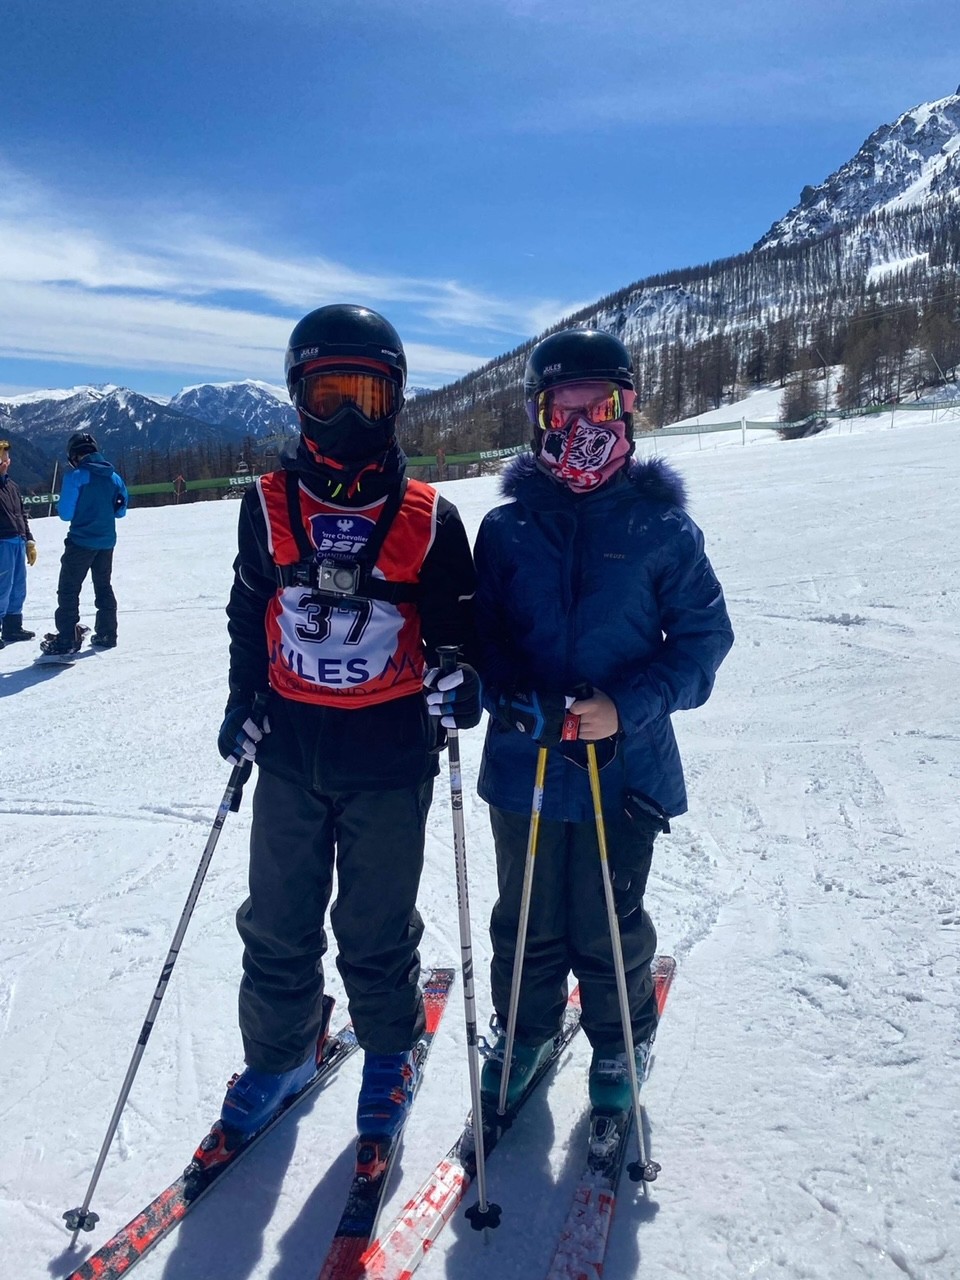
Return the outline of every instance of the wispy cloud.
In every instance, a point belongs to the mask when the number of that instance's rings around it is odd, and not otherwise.
[[[211,376],[252,377],[277,382],[283,354],[292,320],[245,309],[215,306],[168,297],[88,290],[71,283],[12,283],[3,289],[0,304],[0,351],[8,357],[62,362],[88,366],[181,371]],[[439,343],[406,342],[412,381],[434,384],[460,377],[498,352],[468,351]]]
[[[415,333],[421,341],[406,343],[412,379],[428,383],[457,378],[504,349],[503,335],[515,335],[518,341],[539,331],[545,314],[555,318],[571,308],[561,301],[500,299],[452,280],[368,272],[319,256],[283,256],[219,234],[200,218],[179,213],[152,212],[149,227],[130,219],[121,225],[96,225],[96,210],[63,209],[65,203],[11,169],[0,169],[0,353],[10,357],[63,361],[80,364],[275,378],[291,325],[307,306],[348,299],[384,309],[403,332]]]

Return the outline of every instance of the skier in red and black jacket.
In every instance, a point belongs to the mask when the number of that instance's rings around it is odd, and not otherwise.
[[[426,708],[424,680],[438,665],[437,646],[453,645],[469,656],[473,642],[474,569],[468,540],[456,508],[427,484],[407,478],[396,430],[406,376],[406,361],[398,333],[381,315],[359,306],[332,305],[310,312],[294,329],[286,355],[286,382],[302,426],[296,453],[253,485],[242,498],[235,576],[227,610],[230,641],[229,697],[218,746],[231,763],[255,757],[259,773],[253,804],[248,897],[236,916],[245,951],[239,1005],[247,1069],[228,1090],[221,1116],[226,1127],[250,1133],[312,1074],[321,1022],[325,915],[337,870],[337,897],[330,914],[349,1008],[365,1061],[358,1113],[359,1132],[392,1135],[402,1125],[412,1094],[415,1068],[411,1051],[424,1026],[417,947],[424,927],[415,903],[422,869],[425,823],[438,766],[439,738]],[[473,727],[481,717],[479,682],[471,666],[460,665],[454,715],[458,727]],[[265,714],[253,710],[256,695],[267,694]]]

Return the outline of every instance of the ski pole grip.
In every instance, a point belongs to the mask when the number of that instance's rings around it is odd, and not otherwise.
[[[459,650],[459,646],[453,645],[437,646],[437,653],[440,665],[441,674],[449,674],[455,671],[458,665]]]
[[[242,799],[243,789],[252,774],[253,761],[245,758],[235,767],[228,785],[233,788],[230,803],[230,811],[235,812],[239,811]],[[255,694],[251,709],[251,717],[258,727],[262,726],[268,704],[268,694],[262,691]]]

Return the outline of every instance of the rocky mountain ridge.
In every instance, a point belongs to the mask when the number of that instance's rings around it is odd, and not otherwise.
[[[760,250],[800,244],[843,227],[849,227],[879,213],[900,210],[921,204],[928,198],[960,199],[960,86],[955,94],[911,108],[891,124],[883,124],[870,135],[854,156],[819,185],[804,187],[798,204],[772,226],[753,248]]]

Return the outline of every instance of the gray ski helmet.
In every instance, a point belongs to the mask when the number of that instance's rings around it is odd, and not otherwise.
[[[66,453],[69,461],[73,463],[81,458],[100,451],[98,445],[94,437],[89,432],[75,432],[69,437],[66,447]]]
[[[524,398],[532,402],[540,392],[561,384],[585,380],[608,380],[628,389],[635,390],[632,359],[626,346],[613,335],[594,329],[567,329],[552,334],[538,343],[529,356],[524,373]]]
[[[402,343],[394,327],[380,314],[362,306],[347,304],[331,304],[310,312],[299,321],[290,336],[285,358],[285,373],[287,389],[293,400],[295,387],[306,364],[314,360],[342,357],[347,364],[351,359],[372,360],[387,366],[402,392],[406,382],[407,366]]]

